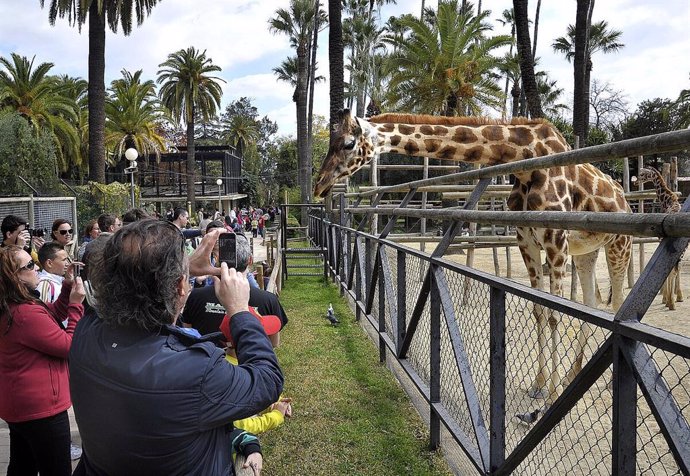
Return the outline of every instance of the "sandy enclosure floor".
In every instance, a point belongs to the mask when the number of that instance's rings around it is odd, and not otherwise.
[[[642,322],[668,331],[686,336],[690,335],[690,254],[686,253],[681,262],[681,286],[685,300],[676,304],[676,309],[672,311],[667,309],[662,302],[661,294],[658,295],[643,318]],[[529,286],[529,277],[517,247],[508,247],[511,258],[511,279],[522,284]],[[474,268],[488,273],[495,274],[493,253],[490,248],[474,249]],[[606,259],[602,250],[597,261],[597,279],[602,296],[608,296],[609,288],[608,272],[606,264]],[[648,244],[641,245],[634,245],[632,258],[635,266],[635,281],[640,276],[640,246],[642,246],[646,264],[656,249],[658,244]],[[507,263],[506,248],[502,247],[498,249],[499,275],[507,278]],[[467,254],[451,254],[443,257],[462,264],[467,264]],[[567,271],[563,286],[566,299],[570,297],[571,280],[572,274]],[[428,254],[433,251],[435,244],[426,243],[425,250]],[[404,243],[412,248],[420,249],[419,245],[415,243]],[[613,311],[610,307],[602,304],[598,308]],[[581,302],[581,289],[578,288],[577,300]],[[626,285],[623,290],[626,297],[630,290]],[[548,277],[545,277],[546,288],[548,289]]]

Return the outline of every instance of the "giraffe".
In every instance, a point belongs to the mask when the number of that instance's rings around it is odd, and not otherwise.
[[[663,177],[658,170],[651,168],[641,168],[637,178],[641,183],[650,182],[654,185],[662,213],[676,213],[681,210],[681,206],[675,193],[669,189]],[[677,263],[670,272],[668,277],[661,288],[662,300],[669,310],[675,310],[675,302],[681,302],[684,300],[681,287],[679,263]],[[676,296],[673,296],[674,292]]]
[[[339,179],[350,175],[381,153],[393,152],[410,156],[423,156],[478,164],[495,165],[569,150],[567,142],[553,125],[543,120],[514,119],[508,123],[473,117],[446,117],[385,114],[366,120],[353,116],[346,110],[342,114],[334,139],[322,164],[314,190],[315,196],[324,197]],[[544,289],[541,250],[545,251],[549,265],[550,293],[563,296],[562,282],[569,256],[573,256],[583,291],[583,302],[596,308],[595,285],[595,265],[600,247],[604,247],[611,281],[612,306],[616,311],[623,303],[623,285],[631,254],[632,240],[630,236],[553,229],[517,227],[517,242],[533,288]],[[599,211],[631,213],[621,186],[591,164],[582,164],[518,173],[508,203],[509,209],[517,211]],[[584,349],[591,332],[588,324],[582,323],[575,345],[575,362],[561,383],[558,373],[559,359],[557,349],[560,337],[557,317],[537,304],[533,310],[537,325],[538,353],[538,372],[528,391],[531,397],[546,396],[547,405],[555,401],[562,383],[567,385],[581,369]],[[548,371],[547,357],[552,366]]]

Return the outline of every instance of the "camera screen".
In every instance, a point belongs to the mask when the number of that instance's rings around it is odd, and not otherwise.
[[[223,233],[218,237],[219,247],[219,258],[221,263],[223,262],[227,263],[228,268],[237,268],[236,251],[236,235],[233,233]]]

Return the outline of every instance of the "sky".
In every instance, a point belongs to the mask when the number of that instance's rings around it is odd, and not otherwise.
[[[133,72],[142,68],[144,78],[155,79],[159,64],[172,52],[192,46],[204,51],[223,70],[217,75],[224,79],[222,108],[230,102],[244,96],[250,98],[262,117],[266,115],[278,124],[280,135],[295,135],[295,107],[292,101],[292,86],[277,80],[272,70],[294,52],[286,36],[272,34],[267,25],[278,8],[288,8],[288,0],[161,0],[148,18],[127,37],[108,31],[106,41],[106,84],[119,77],[123,68]],[[595,3],[593,21],[606,20],[611,28],[621,30],[625,48],[614,54],[595,54],[592,77],[602,82],[608,82],[626,95],[632,110],[641,101],[658,97],[676,99],[681,89],[690,88],[690,0],[600,0]],[[0,56],[7,57],[13,52],[35,58],[35,63],[50,62],[55,64],[51,73],[87,77],[88,43],[87,24],[80,33],[64,19],[58,19],[55,26],[49,26],[47,9],[41,9],[39,0],[0,0]],[[560,55],[553,52],[550,45],[556,37],[564,36],[568,25],[575,21],[575,0],[545,0],[541,7],[537,51],[540,67],[565,90],[562,102],[572,103],[572,66]],[[384,6],[381,13],[383,23],[390,16],[405,13],[419,14],[421,0],[398,0],[397,4]],[[328,81],[316,85],[315,94],[315,113],[327,116],[329,110]],[[328,79],[327,30],[319,36],[318,72]],[[491,20],[499,18],[503,10],[512,7],[512,0],[483,0],[482,9],[492,9]],[[494,21],[496,35],[511,32]],[[529,6],[532,19],[537,2],[533,0]],[[426,6],[436,6],[434,0],[427,0]]]

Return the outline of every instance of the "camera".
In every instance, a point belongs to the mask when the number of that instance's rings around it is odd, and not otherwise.
[[[219,259],[220,263],[224,262],[227,263],[228,268],[237,268],[236,245],[236,235],[233,233],[221,233],[218,239],[219,247]]]
[[[30,224],[26,222],[26,229],[31,237],[44,237],[48,231],[44,228],[40,229],[34,229],[30,228]]]

